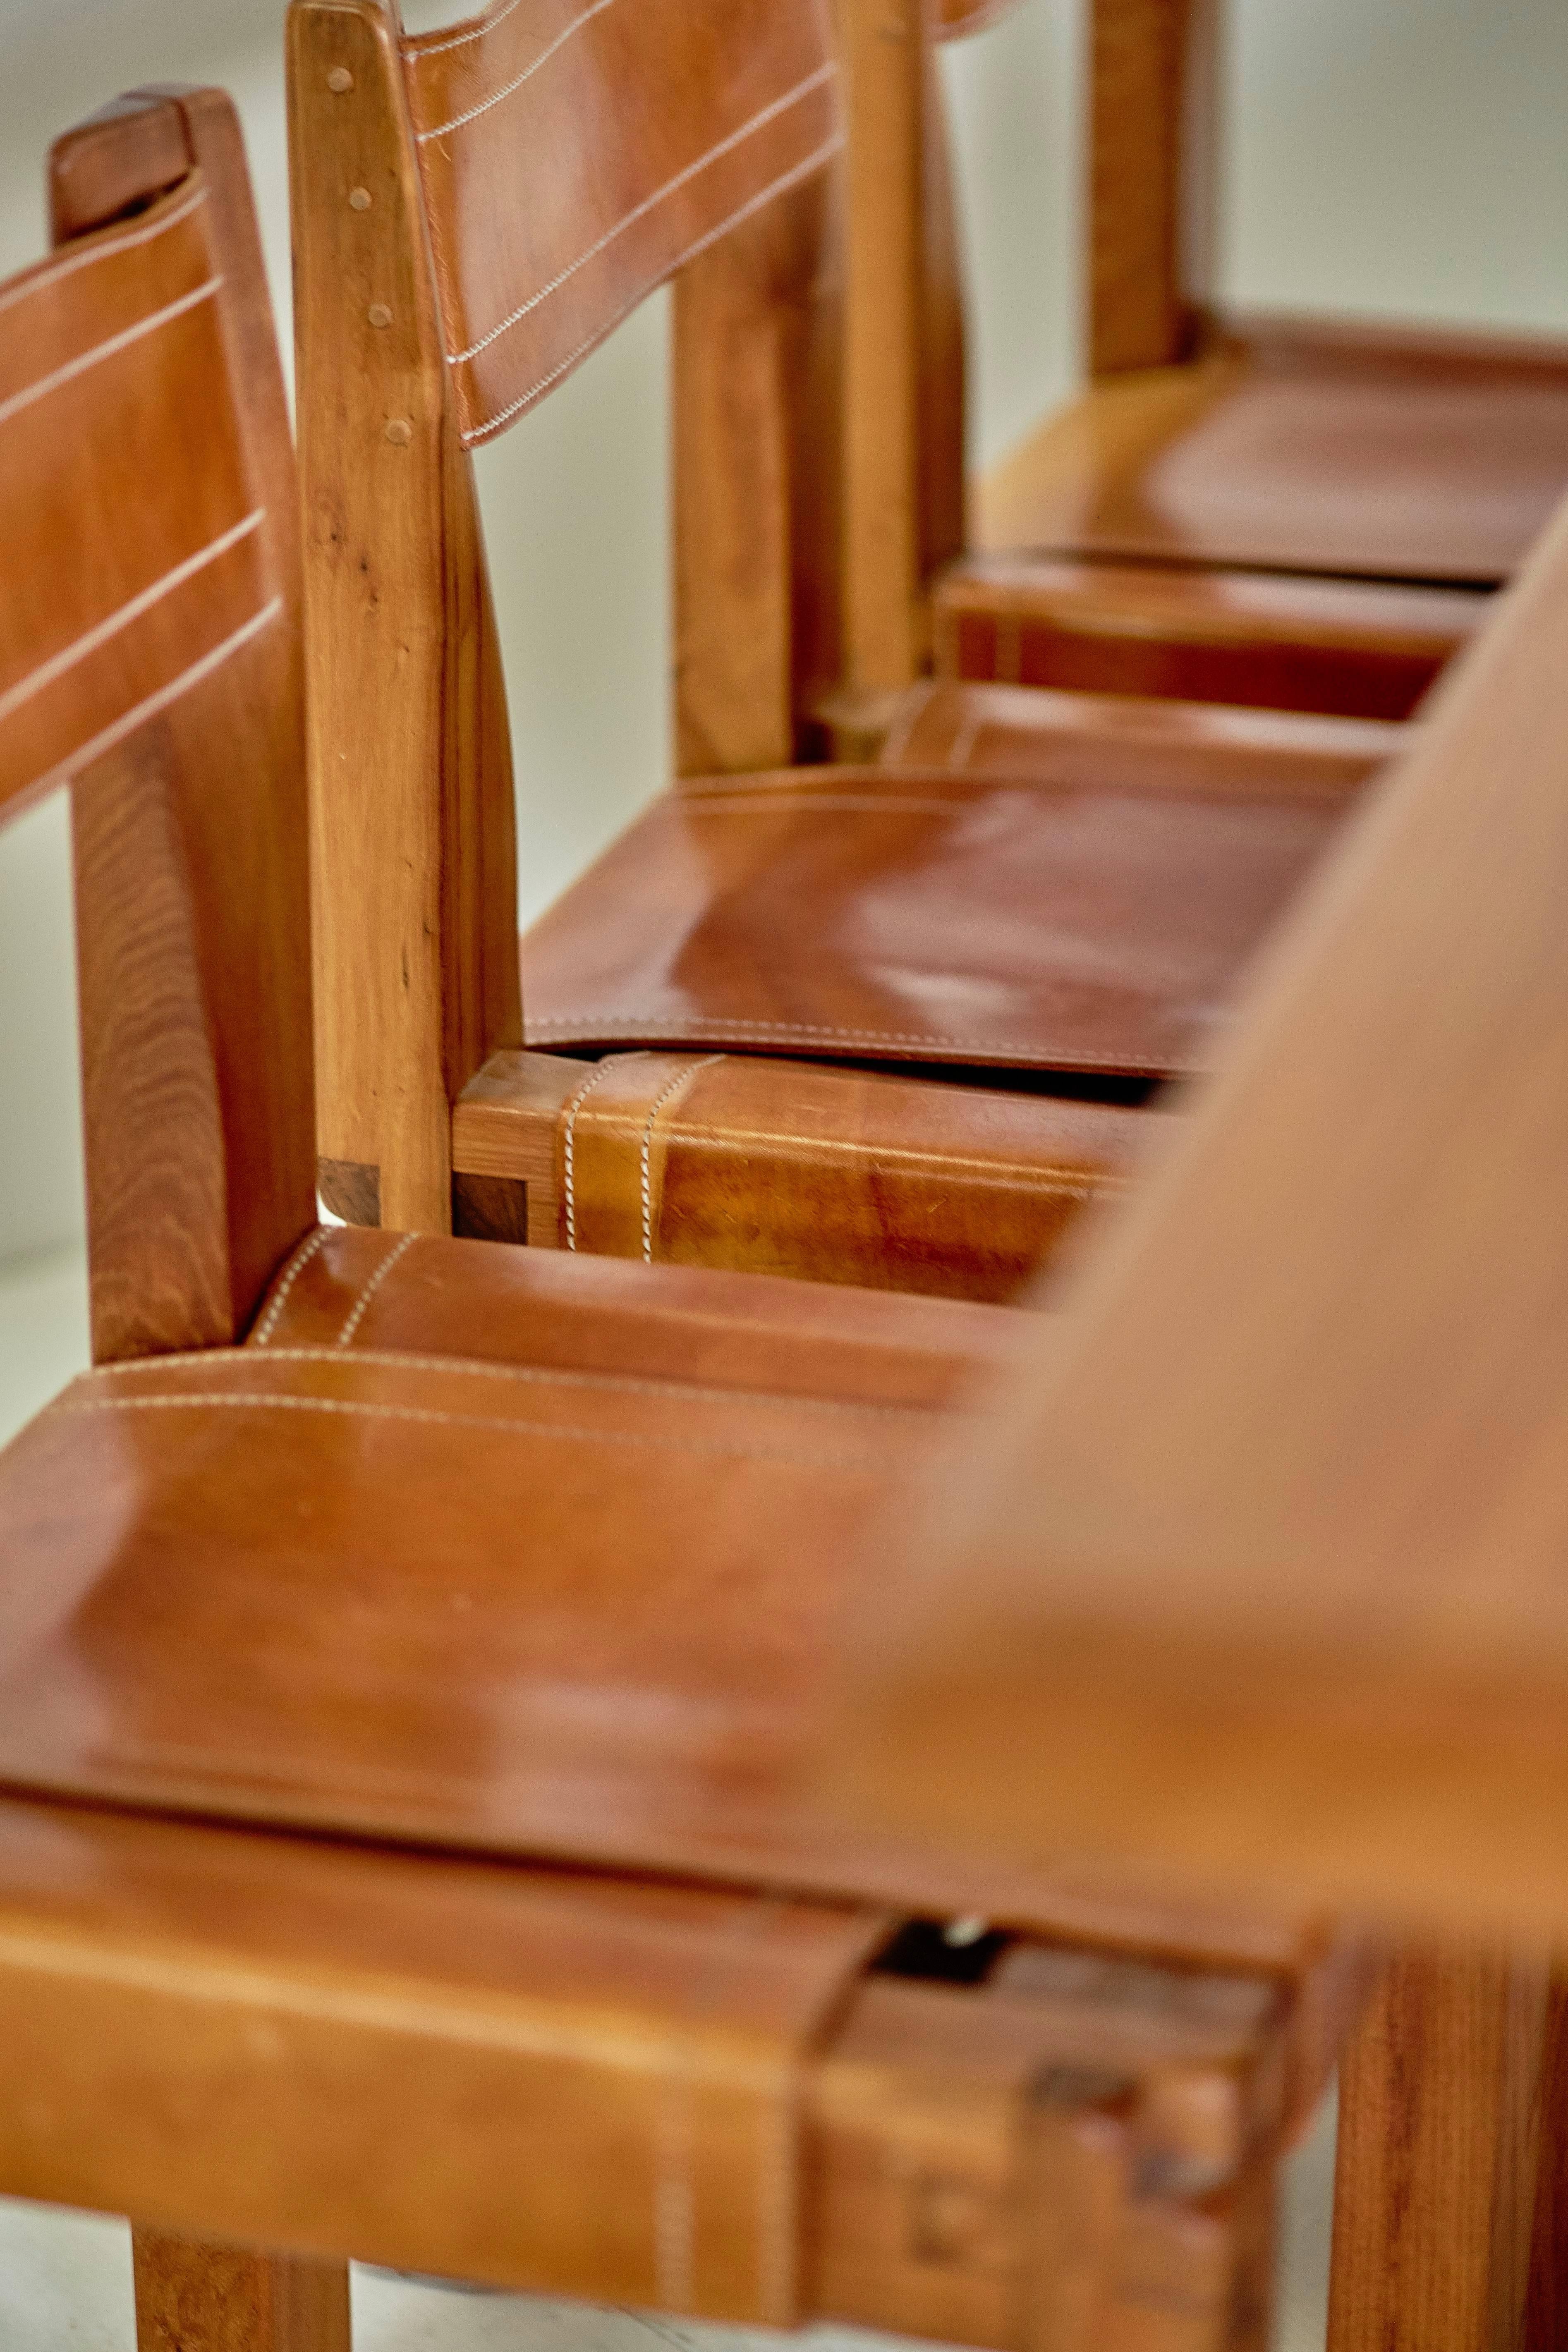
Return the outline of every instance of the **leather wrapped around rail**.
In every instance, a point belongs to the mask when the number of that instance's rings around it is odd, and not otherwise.
[[[546,392],[650,291],[695,254],[783,190],[826,163],[839,141],[833,58],[823,9],[778,9],[771,0],[539,0],[528,8],[502,0],[479,19],[404,44],[404,58],[455,396],[466,442],[495,434]],[[522,159],[531,159],[526,202],[520,186]]]

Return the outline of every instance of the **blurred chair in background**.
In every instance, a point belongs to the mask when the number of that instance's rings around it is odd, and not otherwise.
[[[1563,344],[1315,319],[1230,315],[1217,300],[1217,184],[1222,163],[1221,0],[1089,0],[1085,279],[1090,388],[974,486],[967,531],[962,442],[963,305],[932,40],[970,29],[963,13],[925,0],[841,0],[849,124],[847,675],[837,723],[877,730],[931,659],[939,677],[1401,719],[1477,625],[1568,486],[1568,351]]]

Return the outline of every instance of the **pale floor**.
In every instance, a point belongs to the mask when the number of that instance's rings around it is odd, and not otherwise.
[[[410,2282],[355,2267],[353,2285],[355,2352],[657,2352],[660,2343],[701,2352],[737,2352],[749,2342],[763,2352],[778,2338],[639,2317],[629,2313]],[[0,2199],[0,2352],[134,2352],[129,2232],[123,2221]],[[69,1249],[0,1265],[0,1444],[87,1360],[84,1269],[80,1252]],[[1321,2352],[1325,2330],[1334,2134],[1331,2103],[1286,2169],[1275,2352]],[[812,2330],[810,2352],[850,2352],[882,2342],[849,2330]]]

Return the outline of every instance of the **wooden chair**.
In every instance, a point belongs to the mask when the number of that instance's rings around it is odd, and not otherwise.
[[[1201,1063],[1238,970],[1390,740],[1391,730],[1195,711],[1128,720],[1123,706],[1062,701],[1022,764],[1005,704],[926,765],[744,772],[791,760],[812,684],[837,661],[837,298],[826,272],[833,251],[836,68],[815,12],[743,0],[534,15],[501,8],[436,36],[403,38],[392,0],[298,0],[289,31],[316,878],[321,1188],[347,1218],[601,1252],[1002,1299],[1048,1254],[1086,1197],[1122,1182],[1141,1147],[1148,1083]],[[652,286],[676,269],[679,744],[726,772],[683,779],[529,935],[520,1006],[512,811],[505,710],[468,454],[540,397]]]
[[[1467,642],[1568,483],[1568,346],[1322,320],[1230,315],[1215,299],[1221,0],[1089,0],[1086,274],[1090,390],[1040,427],[974,488],[967,535],[962,473],[962,309],[931,36],[964,32],[930,0],[840,0],[850,70],[846,542],[847,675],[827,715],[863,741],[888,724],[895,696],[933,663],[938,681],[977,680],[1404,719],[1450,655]]]
[[[0,2190],[133,2214],[141,2341],[241,2352],[344,2352],[346,2256],[734,2321],[834,2315],[996,2347],[1253,2347],[1267,2320],[1272,2183],[1285,2132],[1311,2107],[1365,1973],[1366,1951],[1314,1911],[1195,1904],[1096,1873],[996,1872],[924,1843],[846,1833],[796,1773],[834,1668],[841,1612],[868,1603],[884,1570],[866,1524],[955,1412],[953,1388],[1018,1344],[1008,1310],[318,1225],[315,1213],[302,667],[294,494],[284,403],[235,117],[219,92],[144,91],[62,141],[52,160],[55,257],[0,288],[0,811],[73,787],[95,1365],[0,1455]]]

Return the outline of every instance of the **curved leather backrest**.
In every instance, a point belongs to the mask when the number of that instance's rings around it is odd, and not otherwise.
[[[547,0],[527,7],[504,0],[478,19],[402,45],[457,406],[466,443],[489,437],[542,396],[658,284],[769,199],[826,163],[838,142],[833,58],[820,0]]]
[[[313,1213],[309,908],[295,487],[283,389],[237,121],[221,91],[137,92],[57,141],[49,166],[56,254],[0,287],[0,816],[57,785],[71,782],[93,1343],[100,1360],[230,1340],[243,1334],[259,1293]]]
[[[168,706],[282,613],[282,595],[268,576],[262,497],[249,479],[226,373],[207,184],[198,171],[132,224],[83,239],[0,289],[0,531],[10,590],[0,601],[0,808],[5,812],[72,775]]]

